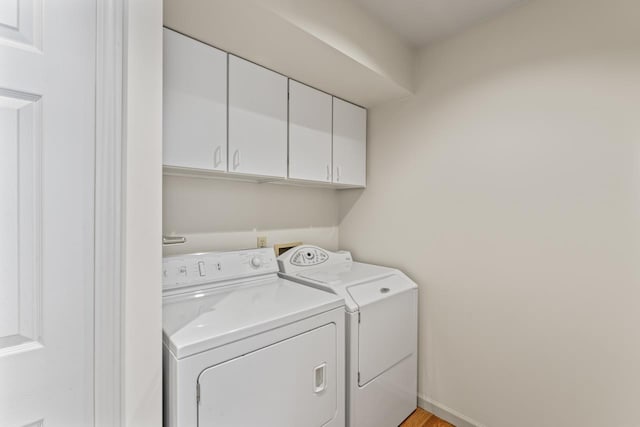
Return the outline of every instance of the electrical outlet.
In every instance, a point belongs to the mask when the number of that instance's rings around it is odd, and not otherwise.
[[[257,248],[266,248],[267,246],[267,237],[265,236],[258,236],[257,239]]]

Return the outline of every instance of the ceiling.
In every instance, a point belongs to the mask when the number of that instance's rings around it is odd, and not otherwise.
[[[375,0],[351,0],[402,37],[408,43],[415,47],[422,47],[435,40],[443,38],[463,29],[477,22],[497,14],[504,9],[515,4],[522,3],[527,0]]]

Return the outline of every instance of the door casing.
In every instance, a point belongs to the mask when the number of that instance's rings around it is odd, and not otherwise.
[[[123,129],[124,57],[126,46],[124,27],[127,0],[102,0],[97,2],[96,79],[95,220],[94,337],[94,426],[105,427],[123,425],[123,321],[122,299],[124,282],[123,276],[124,208],[124,169],[123,164],[124,142]]]

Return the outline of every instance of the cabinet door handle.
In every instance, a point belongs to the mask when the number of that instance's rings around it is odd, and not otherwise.
[[[326,180],[329,181],[330,181],[330,167],[328,163],[326,166]]]
[[[234,152],[233,159],[233,169],[235,170],[239,167],[240,163],[240,152],[241,151],[237,150]]]
[[[336,169],[337,174],[337,178],[336,181],[339,182],[340,180],[340,167],[339,165]]]
[[[221,161],[221,146],[219,146],[215,149],[214,154],[214,167],[218,167],[220,165]]]

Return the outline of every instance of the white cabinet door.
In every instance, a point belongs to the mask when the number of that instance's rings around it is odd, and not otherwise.
[[[279,74],[240,58],[229,54],[229,172],[285,178],[287,173],[287,78]]]
[[[93,426],[94,388],[94,216],[96,45],[96,1],[59,0],[51,1],[0,1],[0,227],[2,234],[0,241],[0,426]]]
[[[366,109],[357,106],[334,97],[333,102],[333,182],[340,184],[359,186],[365,187],[366,183]]]
[[[163,133],[163,161],[164,165],[223,171],[227,171],[227,53],[165,28],[164,33],[164,83],[163,104],[164,108]]]
[[[293,80],[289,80],[289,178],[326,182],[331,182],[332,118],[332,96]]]
[[[336,324],[329,324],[204,370],[199,376],[200,402],[198,409],[198,425],[237,427],[251,426],[296,427],[301,426],[318,427],[327,425],[339,415],[337,399],[338,393],[336,331]],[[345,425],[343,419],[336,424]]]

